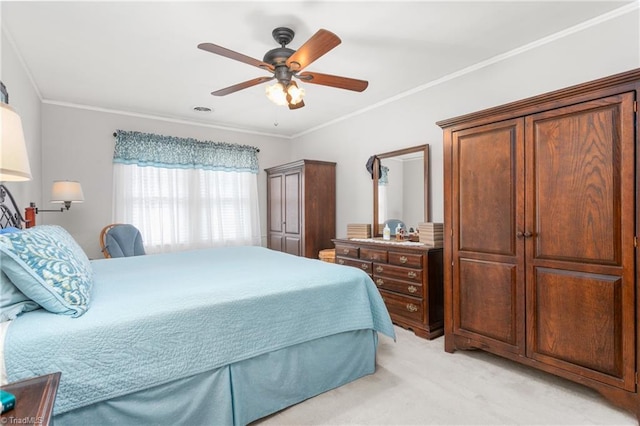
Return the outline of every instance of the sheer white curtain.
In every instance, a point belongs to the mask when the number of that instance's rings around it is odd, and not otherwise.
[[[261,239],[258,205],[257,174],[250,171],[231,171],[184,167],[178,168],[147,166],[114,162],[113,187],[113,223],[129,223],[139,228],[143,237],[145,249],[148,253],[184,250],[217,246],[240,245],[260,245]]]

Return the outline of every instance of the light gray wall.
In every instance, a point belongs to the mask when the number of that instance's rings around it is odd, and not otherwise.
[[[441,120],[502,104],[640,67],[640,18],[637,10],[523,52],[496,63],[430,87],[367,112],[296,138],[292,146],[292,157],[317,159],[337,162],[337,236],[345,236],[347,223],[371,223],[373,215],[371,179],[365,168],[366,161],[371,155],[426,143],[430,145],[430,153],[432,222],[443,222],[443,168],[442,131],[435,123]]]
[[[2,31],[1,46],[0,79],[5,85],[9,94],[9,104],[18,114],[21,118],[28,154],[32,176],[32,180],[27,182],[9,182],[5,183],[24,215],[24,207],[28,206],[31,201],[37,202],[41,201],[41,131],[40,127],[41,115],[41,105],[40,98],[13,47]]]
[[[443,222],[442,131],[434,122],[444,119],[640,67],[640,15],[635,11],[537,47],[496,63],[427,87],[410,95],[310,133],[288,140],[94,110],[81,109],[49,103],[42,103],[15,51],[2,32],[2,80],[9,88],[11,104],[22,116],[34,181],[10,185],[22,207],[35,200],[42,208],[49,208],[51,182],[56,179],[77,179],[82,183],[86,200],[64,213],[43,213],[37,216],[39,223],[55,223],[66,227],[91,257],[99,257],[98,236],[100,228],[111,221],[111,204],[113,132],[117,129],[133,130],[258,146],[261,150],[259,157],[261,169],[304,158],[337,162],[337,237],[346,235],[346,223],[372,223],[372,181],[364,166],[370,155],[427,143],[431,145],[432,221]],[[264,235],[266,231],[266,178],[262,171],[259,177],[260,204]]]
[[[260,149],[258,157],[261,170],[258,176],[262,233],[264,243],[266,230],[266,176],[264,169],[287,161],[290,149],[290,141],[286,139],[249,134],[108,112],[44,103],[42,111],[42,154],[45,159],[42,168],[44,208],[60,207],[49,203],[52,181],[62,179],[77,180],[81,183],[86,201],[81,204],[73,204],[70,210],[64,213],[43,213],[38,215],[38,224],[57,224],[67,228],[91,258],[101,258],[98,239],[101,228],[112,222],[112,159],[115,140],[113,133],[118,129],[208,140],[254,146]]]

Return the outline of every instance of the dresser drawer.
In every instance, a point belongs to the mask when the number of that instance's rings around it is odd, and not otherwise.
[[[396,315],[406,319],[421,322],[423,321],[423,307],[421,299],[408,296],[404,296],[389,292],[381,289],[380,292],[386,306],[393,320]]]
[[[373,279],[378,288],[392,291],[405,294],[411,296],[422,298],[422,285],[399,280],[398,280],[376,276],[375,275]]]
[[[373,266],[373,274],[377,277],[383,277],[392,278],[409,281],[413,283],[421,284],[423,271],[422,269],[412,269],[412,268],[396,266],[387,264],[375,263]]]
[[[388,263],[395,265],[411,267],[416,268],[422,268],[422,264],[423,256],[419,254],[413,254],[401,253],[389,251],[388,256]]]
[[[372,262],[364,260],[351,259],[342,257],[337,257],[336,262],[337,264],[349,266],[354,267],[361,269],[369,274],[373,273],[372,272]]]
[[[346,245],[335,244],[335,250],[336,256],[340,256],[354,258],[356,259],[359,258],[359,250],[361,250],[357,247],[350,246]]]
[[[443,269],[443,249],[417,245],[398,245],[393,242],[388,243],[353,239],[331,239],[336,248],[336,263],[362,269],[371,277],[379,292],[386,300],[386,304],[394,324],[411,330],[418,336],[429,339],[435,338],[443,334],[443,285],[442,281]]]
[[[388,258],[388,254],[386,250],[379,250],[367,248],[360,248],[360,258],[363,259],[386,263]]]

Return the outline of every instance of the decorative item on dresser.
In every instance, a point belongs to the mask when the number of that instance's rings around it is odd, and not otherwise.
[[[417,242],[383,242],[379,239],[334,239],[336,254],[336,263],[362,269],[370,275],[381,293],[392,320],[397,325],[413,330],[416,335],[428,339],[432,339],[442,335],[443,331],[442,248],[431,247]]]
[[[347,224],[347,238],[371,238],[371,224]]]
[[[336,189],[335,167],[336,163],[310,160],[301,160],[294,162],[266,169],[267,177],[267,204],[268,248],[308,258],[318,258],[320,250],[334,247],[331,239],[335,237],[336,219],[336,203],[335,199]]]
[[[640,69],[635,70],[437,123],[444,129],[445,259],[445,350],[482,349],[588,386],[640,417],[637,380],[639,366],[638,287],[637,217],[639,168],[637,164],[638,129],[637,99],[640,91]]]

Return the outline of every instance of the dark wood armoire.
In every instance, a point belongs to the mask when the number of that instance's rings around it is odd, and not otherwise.
[[[640,70],[635,70],[437,123],[444,130],[445,251],[444,255],[445,315],[445,351],[479,348],[594,388],[617,405],[640,414],[637,384],[638,358],[638,269],[637,238],[638,220],[637,99],[640,88]]]
[[[335,169],[336,163],[311,160],[301,160],[267,169],[267,204],[268,248],[308,258],[318,258],[320,249],[333,248],[332,238],[335,238],[336,226],[336,182]]]

